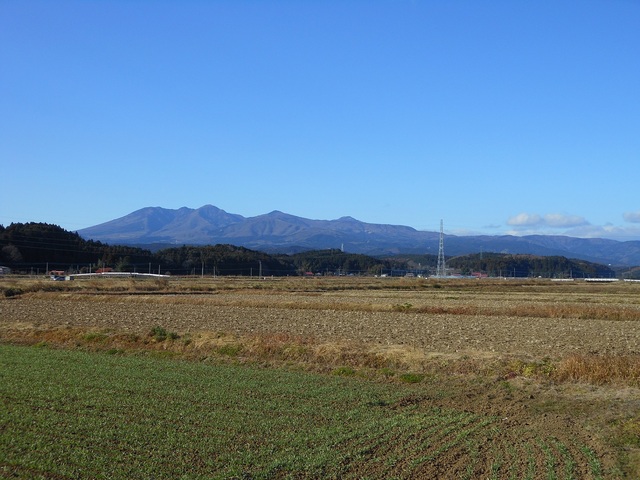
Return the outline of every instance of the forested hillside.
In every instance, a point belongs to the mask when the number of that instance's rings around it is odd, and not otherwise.
[[[502,277],[587,278],[615,278],[615,273],[610,267],[595,263],[558,256],[543,256],[485,253],[461,256],[449,259],[447,263],[450,268],[457,269],[463,274],[470,274],[474,272],[482,272],[489,276]]]
[[[154,254],[154,261],[166,267],[171,274],[226,275],[242,275],[246,276],[273,275],[279,276],[288,275],[294,275],[295,271],[291,263],[267,254],[231,245],[217,245],[213,246],[185,246],[160,250]]]
[[[232,245],[185,246],[166,248],[156,252],[131,246],[111,245],[83,239],[76,233],[69,232],[57,226],[43,223],[12,224],[6,228],[0,225],[0,265],[11,268],[15,273],[43,274],[51,270],[62,270],[69,273],[86,273],[105,268],[116,271],[181,275],[242,275],[246,276],[269,275],[281,276],[294,275],[344,275],[355,274],[400,276],[409,273],[427,276],[435,272],[437,257],[433,255],[399,255],[382,259],[361,254],[345,253],[338,249],[309,251],[290,255],[272,255]],[[447,267],[450,274],[468,275],[478,273],[492,277],[539,277],[550,278],[615,277],[616,273],[609,266],[557,256],[544,256],[483,253],[447,258]],[[629,271],[624,274],[630,276],[633,272]]]
[[[318,250],[303,252],[289,256],[284,256],[292,262],[297,272],[302,274],[315,273],[330,273],[339,275],[352,273],[381,274],[386,273],[388,274],[394,270],[404,273],[407,268],[406,262],[392,259],[383,260],[360,254],[353,254],[345,253],[338,249],[332,249],[328,250]]]
[[[88,273],[104,268],[120,271],[182,275],[273,275],[280,276],[304,274],[308,272],[327,274],[354,274],[380,272],[380,269],[403,268],[398,262],[382,261],[365,255],[344,253],[339,250],[305,252],[291,256],[285,255],[275,256],[241,247],[230,245],[200,246],[185,246],[166,248],[155,252],[145,249],[128,246],[109,245],[99,242],[83,240],[78,234],[66,231],[58,226],[40,223],[11,224],[8,228],[0,226],[0,264],[11,268],[14,272],[43,274],[51,270],[61,270],[71,273]]]
[[[87,270],[92,266],[94,270],[108,264],[114,267],[123,262],[135,264],[150,262],[150,252],[134,247],[104,244],[100,242],[83,240],[77,233],[69,232],[57,226],[44,223],[15,223],[6,228],[0,225],[0,261],[3,265],[19,271],[37,271],[43,273],[48,269],[68,269]]]

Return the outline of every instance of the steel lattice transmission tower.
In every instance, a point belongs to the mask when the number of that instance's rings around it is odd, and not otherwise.
[[[441,278],[446,276],[446,272],[444,252],[444,242],[443,223],[442,219],[440,223],[440,228],[439,247],[437,265],[436,276]]]

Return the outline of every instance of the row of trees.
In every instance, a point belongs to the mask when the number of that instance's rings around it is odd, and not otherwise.
[[[167,267],[172,273],[183,274],[220,275],[292,275],[296,273],[291,263],[267,254],[231,245],[217,245],[213,246],[186,246],[164,249],[155,253],[155,261]]]
[[[77,233],[68,232],[58,226],[41,223],[13,224],[6,228],[0,225],[0,264],[19,272],[35,272],[42,273],[53,270],[61,270],[72,273],[83,273],[105,268],[143,273],[168,273],[180,275],[275,275],[280,276],[304,274],[308,272],[337,274],[344,273],[377,273],[394,267],[403,269],[403,264],[388,260],[384,261],[364,255],[343,253],[339,250],[331,250],[299,253],[294,255],[272,255],[232,245],[183,246],[163,249],[156,252],[136,247],[104,244],[94,241],[82,239]]]
[[[474,272],[483,272],[490,276],[527,277],[583,278],[615,278],[615,271],[604,265],[581,260],[571,259],[561,256],[546,256],[502,254],[494,253],[482,253],[456,257],[448,260],[447,265],[451,268],[459,270],[462,275]]]
[[[370,274],[380,274],[384,272],[389,272],[395,269],[399,271],[407,269],[406,262],[393,259],[387,259],[383,260],[365,255],[345,253],[338,249],[329,249],[331,250],[314,251],[310,251],[298,253],[287,258],[280,256],[279,258],[283,260],[288,260],[292,262],[297,272],[302,274],[315,273],[349,274],[354,272]]]
[[[179,275],[275,275],[279,276],[312,274],[380,274],[403,275],[408,272],[427,275],[434,272],[438,257],[431,255],[405,255],[382,259],[359,254],[345,253],[338,249],[305,252],[289,255],[272,255],[232,245],[186,246],[167,248],[156,252],[136,247],[106,244],[81,238],[77,233],[68,232],[58,226],[43,223],[12,224],[6,228],[0,225],[0,265],[9,267],[18,272],[32,272],[45,273],[48,269],[79,273],[94,271],[99,268],[146,273],[169,273]],[[609,266],[557,256],[543,256],[484,253],[468,255],[447,259],[448,271],[468,275],[477,271],[492,276],[577,278],[584,277],[612,277],[616,274]]]
[[[105,265],[114,265],[126,258],[133,263],[147,262],[150,258],[150,252],[139,248],[116,245],[109,245],[90,240],[85,240],[76,233],[71,233],[57,226],[44,223],[15,223],[6,228],[0,225],[0,262],[4,265],[17,269],[44,268],[48,265],[52,269],[65,269],[71,265],[90,265],[96,268]]]

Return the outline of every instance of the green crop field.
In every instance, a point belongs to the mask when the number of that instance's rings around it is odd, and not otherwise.
[[[528,427],[527,421],[517,422],[488,412],[474,413],[447,402],[455,392],[427,379],[418,385],[371,381],[354,377],[218,362],[199,362],[162,358],[155,354],[114,354],[0,344],[0,475],[9,478],[111,478],[187,478],[457,478],[562,479],[605,478],[601,461],[584,439]]]

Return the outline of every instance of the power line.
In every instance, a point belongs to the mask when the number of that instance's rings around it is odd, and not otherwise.
[[[440,225],[440,229],[439,246],[437,266],[436,273],[436,277],[442,278],[446,276],[446,272],[444,250],[444,242],[443,225],[443,221],[441,218]]]

